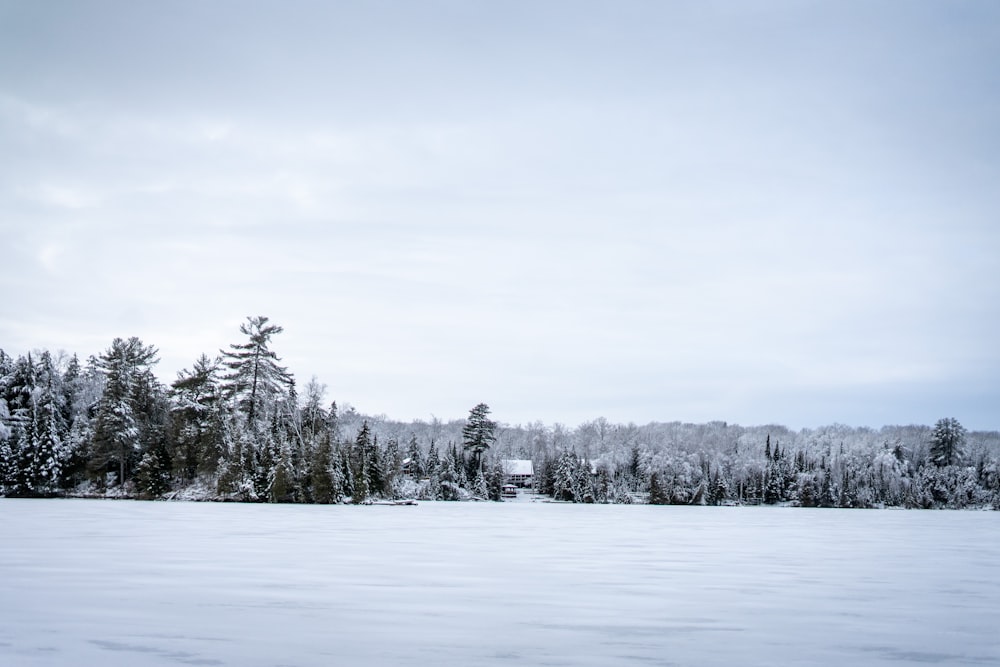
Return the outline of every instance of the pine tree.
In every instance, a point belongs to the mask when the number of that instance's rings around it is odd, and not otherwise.
[[[71,427],[74,417],[74,405],[76,401],[82,379],[81,368],[78,356],[74,354],[67,363],[61,379],[61,386],[63,394],[61,404],[63,408],[63,418],[65,423]]]
[[[373,447],[371,432],[367,421],[364,421],[361,429],[358,433],[352,455],[352,485],[353,489],[352,500],[354,504],[361,504],[368,498],[371,486],[368,474],[371,468],[368,459]]]
[[[248,338],[248,342],[230,345],[231,351],[221,351],[225,366],[231,371],[223,377],[224,387],[229,397],[235,400],[238,407],[247,417],[248,422],[254,424],[263,411],[276,397],[290,388],[292,384],[292,377],[285,367],[278,365],[280,359],[268,347],[272,336],[282,333],[283,327],[268,324],[269,318],[263,316],[247,317],[247,322],[240,325],[240,332]]]
[[[150,368],[157,362],[157,350],[152,346],[145,346],[136,336],[126,340],[116,338],[109,349],[96,359],[96,365],[105,376],[106,385],[98,406],[94,435],[95,445],[92,463],[96,471],[107,471],[108,467],[117,464],[119,485],[124,485],[130,462],[137,454],[145,449],[144,437],[149,435],[149,423],[154,416],[156,394],[161,390]]]
[[[966,432],[965,428],[954,418],[943,418],[936,423],[931,435],[930,448],[930,460],[939,467],[957,464],[963,455],[963,448]]]
[[[14,453],[11,440],[8,433],[0,434],[0,495],[10,495],[14,482],[13,478],[14,472]],[[0,398],[0,418],[6,414],[6,406]]]
[[[37,368],[30,353],[26,356],[20,357],[10,365],[8,372],[2,379],[4,395],[7,408],[6,428],[10,431],[10,437],[15,439],[19,437],[19,432],[28,427],[33,421],[33,396],[37,383]]]
[[[608,503],[610,499],[611,485],[611,477],[607,466],[602,465],[597,468],[596,475],[594,481],[594,496],[595,502],[602,503]]]
[[[222,424],[221,390],[218,379],[219,361],[210,359],[203,353],[195,362],[191,371],[183,370],[179,372],[177,379],[172,385],[171,395],[173,400],[171,405],[173,442],[176,455],[175,460],[179,467],[178,472],[185,479],[192,480],[199,471],[208,473],[215,472],[221,454]]]
[[[337,441],[340,436],[340,427],[341,423],[338,407],[336,401],[332,401],[327,414],[327,429],[333,441]]]
[[[262,433],[250,434],[249,456],[245,459],[248,465],[247,471],[251,486],[250,498],[258,502],[266,502],[270,497],[275,465],[278,459],[278,444],[274,439],[275,431],[273,426]]]
[[[269,475],[268,498],[270,502],[277,503],[295,502],[296,498],[295,489],[295,477],[292,464],[290,447],[288,441],[283,439],[278,445],[277,450]]]
[[[435,441],[432,438],[429,448],[426,463],[426,471],[427,475],[438,474],[441,463]]]
[[[9,449],[6,453],[7,461],[7,473],[5,483],[5,494],[9,496],[27,496],[34,495],[30,475],[35,437],[34,429],[36,425],[33,415],[32,404],[28,398],[23,403],[11,401],[19,405],[11,417],[11,434],[9,438]],[[29,354],[28,364],[31,365]],[[30,381],[34,382],[33,376]]]
[[[313,456],[310,466],[310,494],[312,502],[322,504],[328,504],[333,502],[336,495],[333,468],[334,464],[331,437],[327,432],[314,449]]]
[[[429,448],[425,466],[425,470],[428,480],[427,493],[428,498],[437,500],[443,498],[443,492],[441,484],[441,462],[436,445],[432,438]]]
[[[395,498],[397,494],[399,482],[402,475],[402,465],[403,459],[399,448],[399,444],[396,438],[390,438],[385,450],[381,456],[381,473],[383,481],[384,495]]]
[[[368,484],[368,494],[375,497],[383,497],[386,493],[386,479],[384,475],[383,464],[383,458],[381,450],[378,444],[378,440],[377,436],[373,436],[369,441],[365,454],[366,475]]]
[[[216,489],[220,495],[227,496],[238,493],[242,490],[244,483],[244,469],[243,465],[244,455],[243,448],[244,444],[243,425],[234,419],[223,419],[221,425],[221,436],[220,445],[221,453],[218,464]]]
[[[722,475],[717,468],[711,471],[708,478],[707,503],[710,505],[717,505],[725,499],[726,493],[725,483]]]
[[[553,459],[547,451],[541,460],[536,471],[534,483],[536,489],[538,493],[555,497],[555,474],[557,466],[557,459]]]
[[[491,409],[484,403],[479,403],[470,412],[462,431],[464,451],[472,451],[476,470],[481,467],[481,454],[488,449],[496,439],[495,432],[497,424],[488,418]]]
[[[650,473],[649,486],[649,504],[658,505],[664,505],[669,504],[669,498],[666,493],[660,480],[659,474],[655,471]]]
[[[455,443],[451,441],[450,446],[451,459],[452,458],[456,484],[463,489],[468,489],[474,479],[477,466],[473,465],[471,459],[466,458],[464,449],[459,449]],[[470,470],[473,474],[470,477]]]
[[[494,457],[491,465],[488,466],[488,472],[486,479],[488,490],[490,500],[501,502],[502,498],[503,487],[506,475],[503,462],[499,457]]]
[[[460,500],[461,496],[462,482],[460,478],[460,472],[462,468],[461,462],[458,457],[456,448],[453,446],[448,449],[439,467],[440,493],[440,499],[450,501]]]
[[[345,441],[339,451],[339,466],[342,476],[341,496],[353,498],[354,494],[354,472],[352,458],[352,442]]]
[[[557,500],[563,500],[577,502],[581,502],[582,498],[578,497],[578,491],[579,485],[577,480],[578,470],[578,462],[575,451],[564,450],[556,460],[553,484],[553,497]]]
[[[638,447],[633,446],[630,450],[630,455],[627,470],[627,483],[630,491],[639,491],[641,484],[642,457]]]
[[[489,497],[489,490],[486,479],[481,468],[479,469],[476,474],[473,484],[473,488],[472,490],[475,497],[486,501]]]
[[[40,358],[38,373],[38,384],[34,392],[33,399],[34,440],[31,444],[30,470],[28,474],[33,492],[38,495],[52,495],[58,490],[62,475],[61,471],[63,460],[66,455],[64,440],[68,431],[65,420],[63,406],[64,395],[60,386],[61,378],[48,351],[44,351]]]
[[[39,442],[38,430],[39,426],[38,402],[40,389],[39,366],[30,353],[25,357],[20,357],[9,366],[9,371],[2,379],[5,401],[5,425],[4,432],[9,442],[5,449],[6,463],[5,493],[10,496],[26,496],[45,495],[35,489],[39,482],[39,464],[37,453]]]
[[[166,471],[167,467],[164,463],[162,457],[157,452],[148,451],[137,464],[135,472],[135,485],[140,498],[147,499],[157,498],[169,489],[169,478]]]

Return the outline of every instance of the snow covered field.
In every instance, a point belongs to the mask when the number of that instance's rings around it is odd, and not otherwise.
[[[1000,515],[994,512],[837,510],[579,505],[520,503],[423,503],[414,507],[373,507],[0,499],[0,665],[229,665],[233,666],[490,665],[1000,665]]]

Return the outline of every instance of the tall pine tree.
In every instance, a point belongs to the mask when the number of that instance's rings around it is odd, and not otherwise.
[[[470,412],[462,431],[463,439],[463,447],[465,451],[472,451],[475,470],[481,469],[481,456],[493,443],[496,439],[495,431],[497,426],[495,422],[489,419],[490,407],[484,403],[478,403]]]
[[[962,455],[966,432],[965,428],[954,418],[943,418],[936,423],[931,435],[930,446],[930,459],[937,466],[941,467],[958,463]]]
[[[96,472],[108,472],[117,468],[119,485],[124,484],[131,466],[149,443],[143,441],[150,437],[151,422],[155,417],[157,393],[161,390],[150,368],[158,361],[156,347],[144,345],[136,336],[127,340],[116,338],[109,349],[96,359],[96,365],[105,376],[106,385],[98,406],[91,463]]]
[[[289,389],[292,384],[292,376],[285,367],[279,365],[280,358],[269,347],[271,338],[283,331],[282,327],[268,323],[270,319],[263,316],[247,317],[247,322],[240,325],[240,332],[248,338],[247,342],[230,345],[231,351],[222,351],[223,363],[230,370],[224,377],[224,387],[228,396],[234,400],[237,406],[247,417],[248,422],[253,425],[274,399]]]

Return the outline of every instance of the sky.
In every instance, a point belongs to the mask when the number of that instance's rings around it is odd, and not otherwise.
[[[928,424],[950,415],[971,429],[1000,429],[1000,5],[994,2],[836,2],[591,1],[149,2],[0,0],[0,348],[15,356],[37,348],[98,355],[117,337],[136,336],[159,349],[158,376],[167,384],[199,357],[241,342],[240,323],[258,314],[285,328],[271,344],[301,386],[315,376],[332,400],[396,419],[462,418],[480,401],[503,423],[709,421],[790,426]]]

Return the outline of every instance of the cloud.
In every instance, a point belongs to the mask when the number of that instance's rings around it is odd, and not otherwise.
[[[166,375],[233,341],[245,315],[263,313],[287,328],[276,346],[300,379],[316,374],[339,399],[398,416],[463,415],[472,401],[488,400],[501,419],[579,421],[602,414],[619,419],[720,419],[806,424],[912,415],[966,383],[985,395],[996,395],[979,377],[1000,368],[992,336],[1000,317],[994,258],[999,248],[995,107],[999,95],[987,66],[997,47],[973,21],[879,8],[635,6],[611,12],[599,5],[415,10],[400,5],[387,17],[370,8],[305,4],[296,14],[257,8],[228,17],[216,6],[185,5],[169,16],[148,7],[32,13],[30,39],[5,32],[0,62],[24,62],[0,97],[0,225],[6,244],[0,279],[13,314],[0,321],[0,338],[15,351],[40,346],[96,352],[115,336],[138,335],[160,348]]]

